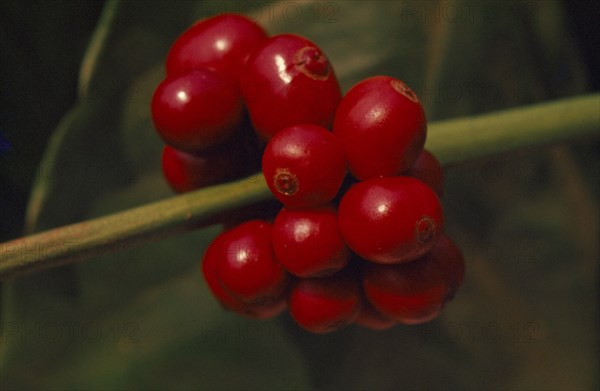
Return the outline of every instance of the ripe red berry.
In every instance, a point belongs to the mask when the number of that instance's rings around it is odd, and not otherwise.
[[[445,259],[442,264],[445,268],[444,272],[446,276],[451,276],[450,290],[447,299],[448,300],[452,299],[464,281],[465,271],[465,263],[463,254],[460,248],[446,235],[442,234],[432,252],[431,256]]]
[[[308,209],[291,210],[284,208],[280,211],[275,220],[272,233],[274,249],[276,257],[290,273],[300,277],[320,277],[332,274],[342,269],[348,262],[350,254],[342,238],[338,227],[336,210],[330,205]]]
[[[209,289],[213,295],[225,309],[235,312],[243,316],[251,318],[262,319],[273,317],[282,312],[286,306],[286,302],[282,296],[267,302],[258,304],[248,304],[242,302],[224,290],[217,276],[217,265],[220,255],[214,253],[214,247],[209,247],[206,252],[203,258],[201,267],[203,276]]]
[[[283,294],[278,297],[270,299],[262,303],[248,304],[244,304],[243,308],[239,311],[235,311],[239,313],[239,314],[248,318],[257,319],[266,319],[275,317],[282,313],[287,307],[287,302]]]
[[[464,260],[460,251],[447,237],[442,237],[431,252],[416,261],[397,265],[365,265],[363,285],[366,296],[377,310],[403,324],[416,324],[426,322],[436,317],[441,311],[445,303],[452,298],[461,283],[464,276]]]
[[[334,331],[352,322],[356,317],[360,309],[360,292],[358,284],[355,280],[345,275],[338,274],[331,277],[299,280],[294,286],[290,294],[288,306],[291,315],[298,325],[313,333],[326,333]]]
[[[243,106],[239,91],[234,83],[209,70],[196,70],[192,72],[168,77],[158,86],[153,95],[151,108],[153,121],[156,129],[165,142],[182,151],[193,152],[204,151],[213,148],[231,137],[242,122],[243,116]]]
[[[324,128],[309,124],[301,124],[284,129],[271,139],[264,151],[262,163],[264,177],[271,191],[278,200],[290,207],[303,207],[323,204],[332,200],[338,192],[346,173],[346,161],[340,146],[335,136]]]
[[[397,324],[395,320],[383,314],[372,306],[368,300],[363,299],[360,312],[354,322],[356,324],[362,327],[368,328],[374,330],[385,330],[390,328]]]
[[[350,249],[365,259],[378,263],[400,263],[414,260],[422,256],[432,248],[443,230],[443,212],[439,199],[431,189],[419,180],[409,177],[387,177],[385,178],[375,178],[360,182],[352,186],[343,196],[338,209],[339,226],[343,237]]]
[[[287,283],[287,275],[282,265],[274,258],[271,239],[271,224],[265,221],[257,220],[251,220],[221,234],[209,246],[210,255],[217,258],[217,276],[222,286],[227,292],[245,303],[264,303],[280,295]]]
[[[168,75],[188,72],[200,68],[205,68],[215,70],[233,80],[238,80],[241,71],[250,53],[263,41],[267,38],[265,31],[257,24],[244,16],[236,14],[222,14],[198,22],[179,36],[170,49],[166,61],[166,69]]]
[[[444,180],[443,169],[439,161],[435,157],[435,156],[426,150],[423,150],[410,169],[406,171],[405,175],[419,179],[433,189],[440,198],[443,194]]]
[[[339,137],[347,157],[350,171],[356,178],[365,179],[381,176],[391,176],[398,175],[407,170],[417,158],[423,147],[426,137],[426,119],[422,106],[414,92],[402,81],[386,76],[377,76],[363,80],[351,88],[341,101],[336,113],[333,128],[334,133]]]
[[[253,124],[257,132],[264,140],[268,140],[279,131],[290,126],[303,123],[309,123],[328,128],[332,123],[334,114],[341,97],[340,88],[331,65],[323,53],[315,44],[300,36],[289,34],[284,34],[271,37],[255,50],[248,60],[240,80],[240,87]]]
[[[206,153],[201,153],[193,154],[177,150],[169,145],[165,145],[162,155],[162,164],[163,174],[170,187],[176,192],[181,193],[224,182],[237,177],[243,173],[243,168],[245,164],[245,156],[244,151],[239,148],[234,147]]]

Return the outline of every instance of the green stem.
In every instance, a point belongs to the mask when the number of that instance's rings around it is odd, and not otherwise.
[[[538,147],[587,136],[600,136],[600,94],[590,94],[490,113],[471,117],[461,118],[430,124],[426,146],[444,164],[470,160],[525,148]]]
[[[218,215],[242,206],[249,205],[272,197],[260,173],[241,180],[188,193],[107,216],[58,228],[0,244],[0,280],[62,265],[75,263],[124,246],[133,246],[195,228],[214,219]],[[587,136],[598,137],[600,94],[594,94],[512,109],[466,118],[430,123],[426,148],[438,157],[443,164],[475,159],[513,150],[549,144]]]

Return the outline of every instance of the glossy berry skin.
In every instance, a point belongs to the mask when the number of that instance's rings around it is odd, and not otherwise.
[[[163,175],[170,186],[176,193],[182,193],[198,189],[204,187],[228,181],[237,177],[243,173],[242,168],[245,164],[244,154],[242,148],[229,148],[208,153],[200,153],[192,154],[178,150],[168,145],[164,146],[162,156],[162,165]]]
[[[168,75],[184,73],[200,68],[215,70],[229,78],[237,81],[247,59],[251,52],[268,37],[265,31],[257,24],[244,16],[236,14],[222,14],[198,22],[179,36],[171,47],[166,59],[166,70]]]
[[[280,262],[275,259],[272,248],[271,235],[272,227],[270,223],[260,220],[251,220],[219,235],[209,247],[210,255],[217,258],[217,277],[225,291],[245,303],[265,303],[280,295],[286,286],[287,280],[287,274]]]
[[[334,331],[352,322],[360,310],[360,292],[358,284],[355,280],[345,275],[338,274],[332,277],[309,279],[299,279],[291,291],[288,302],[288,309],[295,322],[307,331],[320,334]]]
[[[366,296],[372,305],[379,311],[397,321],[404,324],[417,324],[426,322],[437,317],[443,308],[445,303],[454,296],[464,277],[464,260],[460,251],[447,237],[443,236],[429,254],[416,261],[398,265],[367,265],[364,270],[363,285]]]
[[[433,189],[439,197],[443,197],[444,180],[443,169],[440,163],[433,154],[426,150],[423,150],[410,169],[406,171],[405,175],[419,179]]]
[[[260,319],[264,319],[273,317],[279,314],[285,309],[287,304],[282,295],[267,302],[259,304],[248,304],[242,302],[230,294],[222,287],[217,275],[217,265],[219,261],[219,255],[214,252],[215,247],[209,247],[204,256],[201,265],[202,274],[209,289],[213,295],[225,309],[232,311],[249,318]]]
[[[309,123],[328,128],[332,123],[334,114],[341,97],[341,91],[332,67],[325,55],[315,44],[304,38],[293,34],[284,34],[271,37],[255,50],[248,60],[240,79],[240,87],[254,127],[263,140],[268,140],[284,128],[298,124]]]
[[[326,129],[316,125],[302,124],[283,129],[270,140],[263,153],[262,166],[264,177],[272,193],[280,202],[289,207],[304,207],[323,204],[332,200],[338,192],[346,174],[346,161],[342,150],[335,136]]]
[[[172,76],[168,76],[156,89],[153,96],[151,106],[153,122],[157,131],[166,143],[180,150],[188,152],[199,152],[208,150],[222,143],[231,137],[243,120],[243,106],[239,91],[235,84],[214,72],[206,70],[196,70],[188,73]]]
[[[275,220],[272,233],[274,250],[277,258],[291,274],[300,277],[320,277],[332,274],[344,268],[348,262],[350,253],[343,240],[338,227],[336,211],[331,205],[318,207],[292,210],[284,208],[279,212]]]
[[[402,176],[398,177],[375,178],[360,182],[352,186],[343,196],[338,209],[339,226],[343,237],[350,249],[363,258],[372,262],[386,264],[412,261],[422,256],[432,248],[443,230],[443,212],[439,199],[427,185],[417,179]]]
[[[387,76],[376,76],[361,81],[350,89],[340,103],[335,116],[333,131],[340,139],[348,160],[350,172],[357,178],[362,180],[375,177],[399,175],[408,169],[417,158],[423,147],[426,137],[426,117],[420,102],[415,94],[403,81]]]

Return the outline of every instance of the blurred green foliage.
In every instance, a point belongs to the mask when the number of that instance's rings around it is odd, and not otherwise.
[[[212,298],[198,272],[201,253],[220,228],[214,227],[132,249],[125,248],[79,265],[10,282],[2,286],[0,329],[0,385],[2,389],[100,388],[173,389],[392,389],[592,389],[598,386],[598,308],[598,169],[597,140],[582,140],[570,145],[526,151],[448,167],[445,205],[448,233],[462,246],[468,266],[465,285],[438,321],[376,333],[353,326],[334,334],[314,337],[295,326],[287,316],[266,322],[248,321],[223,311]],[[3,3],[2,56],[2,91],[2,134],[13,146],[3,157],[2,184],[14,195],[2,204],[2,236],[16,235],[16,215],[7,212],[26,197],[31,180],[35,180],[28,211],[27,229],[35,231],[110,213],[171,195],[161,176],[158,156],[162,145],[152,128],[148,110],[151,93],[164,75],[163,61],[172,40],[196,20],[224,11],[241,11],[258,20],[270,33],[295,32],[314,40],[330,57],[344,90],[368,75],[386,74],[406,80],[421,97],[430,120],[456,117],[583,93],[589,89],[586,72],[566,22],[564,4],[551,1],[513,2],[468,1],[270,2],[207,1],[203,2],[124,1],[105,8],[96,34],[80,75],[78,100],[57,125],[58,118],[75,99],[75,75],[101,3]],[[57,124],[40,164],[39,157],[50,128]],[[21,31],[16,27],[20,22],[30,27]]]
[[[54,1],[22,1],[8,0],[0,3],[0,103],[0,134],[5,141],[6,148],[0,152],[0,209],[2,213],[0,220],[0,238],[4,240],[20,236],[22,232],[25,208],[31,185],[37,175],[43,175],[37,168],[49,137],[61,118],[75,102],[77,75],[83,54],[104,2]]]

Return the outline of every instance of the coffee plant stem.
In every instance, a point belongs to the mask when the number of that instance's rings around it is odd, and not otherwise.
[[[0,280],[98,257],[102,254],[160,239],[214,222],[218,216],[237,208],[272,198],[261,173],[240,180],[195,191],[106,216],[53,229],[0,244]],[[426,146],[444,165],[485,157],[525,148],[537,147],[584,137],[598,138],[599,132],[599,118],[600,94],[591,94],[521,107],[469,117],[430,123]]]

